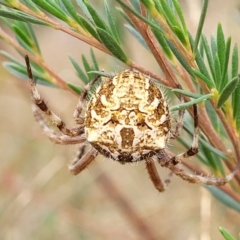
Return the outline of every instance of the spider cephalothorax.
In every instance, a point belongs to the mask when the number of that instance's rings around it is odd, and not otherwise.
[[[163,94],[159,88],[147,77],[138,71],[132,69],[121,72],[112,78],[106,79],[96,90],[89,102],[86,109],[84,125],[87,140],[101,153],[106,156],[119,161],[122,163],[142,160],[151,156],[158,150],[164,149],[169,138],[170,132],[170,119],[169,110]]]
[[[28,56],[25,56],[34,106],[34,115],[36,119],[42,127],[46,135],[54,142],[60,144],[80,144],[79,151],[72,165],[68,167],[73,174],[78,174],[90,164],[99,153],[122,163],[145,160],[147,170],[152,181],[156,189],[163,192],[166,184],[163,184],[157,172],[155,164],[156,160],[161,166],[169,168],[175,174],[179,176],[183,179],[193,183],[201,183],[211,185],[222,185],[232,179],[238,170],[239,166],[231,173],[224,178],[219,178],[196,175],[186,172],[182,169],[180,161],[194,155],[198,152],[198,124],[197,107],[193,104],[194,131],[192,144],[190,148],[184,152],[171,157],[169,157],[165,150],[168,140],[178,137],[182,126],[184,111],[179,110],[179,119],[174,130],[171,126],[170,114],[168,105],[160,88],[145,75],[134,69],[129,69],[121,72],[110,78],[105,78],[87,102],[88,93],[93,85],[97,82],[99,77],[97,77],[90,82],[80,94],[74,117],[78,126],[73,128],[68,128],[62,120],[50,110],[40,96],[33,78],[29,61]],[[57,134],[48,125],[45,120],[46,116],[62,133],[61,135]],[[83,108],[86,108],[84,115]],[[40,114],[43,113],[44,117]]]

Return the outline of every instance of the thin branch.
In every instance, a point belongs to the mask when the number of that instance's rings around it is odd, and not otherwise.
[[[48,72],[50,76],[52,76],[51,82],[55,85],[58,86],[63,89],[68,90],[74,93],[75,92],[71,90],[65,81],[61,79],[59,75],[58,75],[50,68],[45,63],[42,58],[36,56],[29,52],[19,44],[5,32],[0,27],[0,35],[2,39],[12,46],[17,50],[24,55],[28,55],[30,59],[36,63]]]
[[[15,7],[19,10],[28,14],[44,21],[45,22],[49,23],[51,27],[57,30],[63,31],[64,32],[96,48],[103,52],[108,53],[106,54],[112,55],[108,49],[102,44],[90,35],[89,34],[89,33],[85,31],[86,32],[81,31],[81,35],[76,32],[68,28],[67,28],[60,24],[56,22],[52,19],[42,12],[35,12],[33,11],[25,5],[21,3],[20,3]],[[84,33],[85,35],[82,34]]]
[[[177,78],[176,78],[172,68],[166,58],[165,55],[159,45],[159,44],[151,30],[147,24],[143,22],[129,11],[126,8],[125,11],[128,16],[136,28],[138,30],[145,40],[148,46],[156,60],[158,64],[162,70],[165,76],[168,80],[167,82],[167,86],[174,88],[178,87],[178,82]],[[131,5],[129,0],[126,0],[130,6]],[[142,12],[144,12],[143,7],[142,8]]]

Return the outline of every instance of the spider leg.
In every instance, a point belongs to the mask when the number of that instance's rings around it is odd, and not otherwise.
[[[54,113],[47,107],[47,105],[41,97],[36,87],[36,83],[33,78],[32,72],[28,56],[26,54],[25,58],[29,80],[31,88],[32,97],[33,101],[38,108],[50,119],[53,124],[57,126],[60,131],[66,135],[71,136],[77,136],[81,133],[79,133],[79,128],[75,128],[71,129],[67,128],[65,123]]]
[[[171,130],[170,138],[172,139],[176,139],[179,136],[182,129],[183,124],[183,120],[185,111],[185,109],[180,109],[178,113],[178,120],[177,122],[174,130]],[[184,103],[184,98],[181,94],[180,101],[182,103]]]
[[[192,145],[190,149],[185,152],[178,154],[170,159],[170,163],[171,161],[173,164],[177,164],[182,158],[188,158],[198,153],[198,140],[199,128],[198,123],[197,106],[195,105],[193,105],[194,123],[194,131]]]
[[[84,120],[81,116],[82,111],[86,101],[88,91],[90,90],[93,85],[100,77],[100,75],[97,75],[96,77],[85,86],[79,97],[76,109],[74,113],[74,117],[77,124],[83,124]]]
[[[155,188],[160,192],[166,191],[165,190],[165,184],[163,184],[157,171],[157,169],[154,162],[152,158],[149,158],[145,160],[147,170],[150,178]]]
[[[79,149],[78,153],[73,162],[69,167],[69,171],[74,175],[76,175],[80,173],[83,170],[94,160],[98,153],[97,150],[95,150],[91,145],[91,149],[86,152],[86,145],[82,145]]]
[[[224,178],[211,177],[199,175],[197,175],[184,171],[180,163],[176,164],[175,163],[168,160],[162,161],[159,160],[160,164],[164,167],[166,167],[170,169],[174,174],[191,183],[199,183],[209,185],[221,186],[225,184],[234,178],[235,174],[239,171],[240,167],[240,162],[237,166],[233,172],[229,174]],[[166,158],[169,158],[165,152],[164,155],[162,151],[161,158],[165,155]]]
[[[171,158],[170,158],[164,150],[162,150],[155,155],[158,159],[158,160],[162,167],[166,167],[170,169],[174,174],[191,183],[200,183],[208,185],[222,186],[234,178],[235,174],[239,172],[240,168],[240,161],[238,164],[234,170],[234,171],[229,174],[225,177],[223,178],[211,177],[199,175],[194,174],[186,172],[182,167],[180,163],[180,160],[192,156],[197,153],[198,147],[198,127],[197,110],[195,106],[194,109],[194,116],[195,128],[192,146],[189,150],[184,153],[180,154],[177,155]]]
[[[73,144],[84,143],[86,140],[87,139],[83,136],[81,135],[84,133],[84,129],[82,127],[82,134],[78,136],[74,136],[60,135],[60,136],[55,133],[48,125],[44,119],[41,115],[36,105],[33,105],[33,113],[36,120],[40,125],[42,127],[43,131],[47,136],[49,139],[55,143],[65,145]]]

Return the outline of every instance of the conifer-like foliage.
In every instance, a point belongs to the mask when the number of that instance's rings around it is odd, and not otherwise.
[[[240,131],[240,88],[238,71],[238,47],[232,43],[231,38],[225,35],[221,25],[216,26],[216,31],[209,41],[202,31],[205,17],[207,13],[208,0],[204,0],[196,36],[192,35],[188,30],[181,7],[178,0],[121,0],[111,1],[111,8],[107,0],[103,1],[104,17],[100,15],[92,3],[87,0],[20,0],[0,0],[0,7],[1,23],[6,25],[14,34],[14,38],[0,28],[0,38],[19,52],[22,56],[28,55],[31,60],[35,79],[40,84],[51,86],[56,86],[76,94],[81,93],[81,87],[64,81],[46,64],[34,32],[34,25],[40,25],[47,28],[51,31],[61,31],[105,53],[106,57],[110,56],[117,59],[126,65],[126,68],[135,68],[161,83],[178,97],[183,94],[185,102],[171,107],[172,112],[184,108],[192,114],[191,106],[198,103],[199,115],[199,123],[201,131],[200,138],[200,151],[196,158],[208,169],[208,173],[204,172],[191,161],[183,162],[189,169],[200,174],[212,174],[221,177],[234,170],[240,163],[239,137]],[[120,37],[119,29],[125,27],[155,59],[163,73],[162,76],[153,73],[137,62],[132,61],[131,56],[123,50],[127,43]],[[240,174],[238,173],[230,184],[220,187],[208,187],[209,191],[219,200],[235,210],[240,211]],[[83,69],[75,59],[69,58],[81,82],[79,85],[87,84],[97,73],[108,77],[109,73],[103,73],[99,71],[97,55],[95,57],[93,49],[90,53],[91,61],[86,61],[90,56],[82,56]],[[8,71],[20,78],[27,79],[26,69],[24,61],[19,62],[6,52],[1,52],[8,60],[2,64]],[[189,139],[179,137],[179,142],[188,149],[193,130],[191,118],[184,123],[184,130],[189,135]],[[116,14],[123,19],[124,27],[115,20]],[[178,87],[179,85],[186,86],[181,91]]]

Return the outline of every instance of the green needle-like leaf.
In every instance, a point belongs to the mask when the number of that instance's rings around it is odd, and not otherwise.
[[[67,10],[70,15],[77,21],[80,26],[84,25],[83,24],[81,20],[81,18],[78,13],[77,13],[75,8],[71,2],[72,1],[66,0],[62,0],[62,2],[64,6]]]
[[[171,50],[174,54],[178,60],[181,64],[192,77],[194,75],[192,71],[192,68],[191,67],[183,56],[176,47],[176,46],[169,41],[168,40],[168,44]]]
[[[184,32],[183,32],[181,28],[175,26],[174,25],[173,30],[178,38],[182,43],[184,46],[187,46],[188,44],[186,37],[187,39],[187,37]]]
[[[70,60],[74,67],[76,71],[77,75],[81,81],[82,81],[86,84],[87,84],[89,80],[87,76],[75,60],[70,56],[70,58],[69,56]]]
[[[17,77],[22,79],[27,80],[28,78],[26,67],[26,66],[19,63],[11,62],[3,62],[3,67],[9,71],[12,74]],[[56,86],[51,83],[46,79],[44,78],[43,74],[35,71],[33,72],[34,78],[39,84],[47,86],[56,87]]]
[[[218,90],[221,91],[220,86],[221,88],[221,78],[222,80],[221,67],[219,57],[218,55],[215,55],[214,61],[215,73],[216,78],[215,79],[215,83]]]
[[[67,84],[72,90],[78,94],[80,94],[82,90],[79,86],[76,85],[71,83],[67,83]]]
[[[154,2],[151,0],[140,0],[142,4],[143,3],[146,7],[146,8],[150,9],[154,7]]]
[[[122,7],[126,9],[134,15],[140,19],[144,22],[146,23],[153,28],[160,32],[164,35],[165,35],[165,32],[156,24],[150,21],[144,17],[136,11],[133,8],[129,7],[129,5],[125,3],[121,0],[116,0]]]
[[[169,22],[169,26],[171,25],[173,27],[177,27],[175,28],[181,29],[181,27],[171,8],[168,4],[166,0],[160,0],[161,4],[161,7],[165,16],[165,17]]]
[[[110,32],[109,28],[98,14],[97,12],[92,5],[91,6],[89,2],[85,2],[86,7],[87,7],[90,14],[91,14],[92,18],[94,21],[94,22],[98,28],[100,28],[106,31],[106,32]]]
[[[218,51],[217,44],[217,43],[215,38],[212,34],[211,37],[211,47],[212,55],[214,58],[217,54],[217,49]]]
[[[133,26],[129,24],[125,24],[124,26],[128,29],[131,34],[139,41],[139,43],[147,49],[149,49],[146,43],[146,42],[142,36]]]
[[[82,0],[76,0],[77,2],[77,3],[83,12],[85,16],[89,19],[91,23],[94,23],[94,21],[88,9],[85,4]]]
[[[177,105],[170,107],[170,110],[173,111],[177,111],[182,109],[186,109],[194,105],[195,104],[199,104],[197,103],[203,102],[211,98],[212,96],[212,94],[208,94],[206,95],[205,95],[201,97],[185,103]]]
[[[116,25],[114,20],[110,9],[108,4],[106,0],[104,0],[105,9],[107,14],[108,22],[110,26],[112,34],[112,36],[114,36],[116,41],[119,43],[120,43],[120,42],[117,30]]]
[[[211,187],[207,186],[206,187],[212,194],[212,195],[224,204],[231,208],[236,210],[236,211],[240,212],[240,203],[238,202],[226,193],[219,189],[219,188],[212,186]]]
[[[200,75],[205,76],[205,78],[201,78],[202,80],[206,80],[206,82],[205,82],[208,86],[210,88],[214,87],[214,83],[213,83],[211,78],[208,72],[208,70],[202,57],[200,53],[199,52],[198,50],[196,53],[195,61],[196,60],[198,67],[200,71]],[[197,76],[199,75],[197,71],[195,69],[194,71]]]
[[[152,30],[157,39],[161,46],[164,52],[168,57],[168,58],[172,60],[174,57],[172,52],[166,40],[161,32],[156,30],[156,29],[153,28]]]
[[[33,52],[37,52],[37,55],[41,55],[41,52],[40,47],[38,43],[38,41],[32,26],[31,24],[27,24],[27,26],[29,33],[31,37],[31,39],[33,43],[34,44],[32,44],[35,51]]]
[[[65,22],[68,22],[69,21],[68,17],[61,9],[58,5],[53,3],[54,2],[50,2],[43,0],[32,0],[33,2],[42,8],[56,17],[60,19]]]
[[[82,26],[83,27],[96,39],[100,41],[100,39],[96,31],[92,25],[85,19],[80,15],[79,14],[79,18],[81,18]]]
[[[221,24],[218,24],[217,33],[217,45],[218,57],[219,59],[221,72],[223,71],[225,55],[225,39]]]
[[[49,24],[41,20],[38,20],[37,18],[27,15],[26,14],[16,10],[10,9],[12,10],[8,10],[0,9],[0,16],[8,18],[15,20],[27,22],[35,24],[48,25],[49,25]]]
[[[207,85],[210,89],[213,88],[214,88],[214,83],[211,81],[212,80],[203,74],[202,73],[202,72],[196,69],[192,69],[192,70],[196,76],[206,83]]]
[[[234,91],[239,83],[239,78],[238,76],[234,78],[224,87],[224,89],[222,91],[220,96],[218,100],[217,107],[218,108],[222,107],[222,106],[226,101],[229,97]]]
[[[240,109],[239,105],[240,99],[240,86],[239,84],[233,94],[232,98],[233,114],[234,118],[236,121],[237,129],[240,130]],[[233,49],[232,56],[232,67],[231,71],[232,75],[232,78],[236,77],[238,74],[238,62],[239,64],[238,55],[238,49],[236,45],[235,45]]]
[[[235,44],[233,49],[232,56],[232,68],[231,75],[232,73],[232,78],[238,75],[238,48],[236,44]]]
[[[129,61],[125,54],[119,45],[116,41],[109,33],[104,30],[100,28],[97,28],[97,31],[99,35],[102,42],[116,58],[123,62],[127,64],[129,63]]]
[[[34,4],[32,0],[23,0],[26,4],[27,6],[33,10],[38,13],[41,13],[40,9]]]
[[[171,91],[176,93],[180,93],[181,95],[188,96],[188,97],[196,99],[201,97],[204,95],[197,94],[190,92],[184,91],[186,90],[179,89],[175,88],[177,89],[172,89]]]
[[[30,47],[31,47],[32,43],[31,45],[31,41],[29,37],[28,33],[25,28],[22,28],[25,26],[21,25],[23,26],[17,26],[15,23],[12,27],[12,28],[15,33],[24,43]]]
[[[97,70],[98,72],[99,68],[98,63],[93,50],[91,47],[90,52],[91,57],[93,64],[94,71],[95,70]]]
[[[225,239],[226,240],[236,240],[227,230],[221,227],[219,227],[219,230]]]
[[[220,89],[224,89],[222,88],[227,84],[228,80],[228,76],[227,72],[229,63],[230,51],[231,43],[231,39],[230,36],[227,40],[225,48],[224,59],[224,63],[222,69],[222,77],[220,85]]]
[[[92,69],[85,56],[86,55],[82,55],[82,62],[84,66],[85,72],[87,73],[88,77],[88,82],[93,78],[92,74],[89,74],[89,73]]]
[[[176,11],[181,22],[183,29],[184,32],[186,36],[188,35],[188,31],[186,23],[184,17],[181,7],[178,0],[172,0],[172,2],[174,5]]]
[[[210,68],[211,73],[214,80],[216,77],[215,78],[215,73],[214,64],[213,57],[210,47],[206,38],[207,37],[203,35],[202,38],[202,40],[204,48],[208,62],[208,64]]]
[[[204,23],[207,11],[208,4],[208,0],[204,0],[203,3],[203,5],[201,13],[200,20],[198,26],[197,32],[195,40],[193,52],[196,54],[197,51],[200,38],[200,36],[201,36]]]

